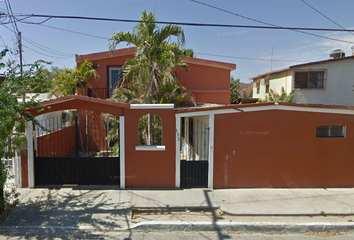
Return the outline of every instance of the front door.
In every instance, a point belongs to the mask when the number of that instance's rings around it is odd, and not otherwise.
[[[209,154],[209,131],[208,120],[207,116],[203,117],[181,117],[180,152],[180,188],[204,188],[208,187]]]

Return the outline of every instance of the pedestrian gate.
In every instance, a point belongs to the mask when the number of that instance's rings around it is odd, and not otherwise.
[[[181,134],[180,173],[180,188],[204,188],[208,187],[208,170],[209,162],[208,164],[209,148],[209,127],[204,122],[190,118],[181,118]]]

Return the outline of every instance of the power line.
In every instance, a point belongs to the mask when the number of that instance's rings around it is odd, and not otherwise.
[[[350,31],[354,32],[354,30],[348,30],[328,28],[314,28],[296,27],[292,27],[270,26],[266,26],[244,25],[222,24],[208,24],[200,23],[182,22],[160,21],[155,21],[155,23],[162,24],[172,24],[189,26],[212,27],[217,27],[240,28],[249,28],[264,29],[287,30],[295,30],[318,31],[342,32]],[[17,15],[20,16],[26,16],[46,18],[66,19],[87,20],[110,21],[120,22],[139,23],[147,22],[149,21],[133,20],[125,19],[103,18],[88,17],[76,16],[69,16],[47,15],[43,15],[34,14],[30,15]]]
[[[24,40],[30,44],[44,51],[61,56],[65,56],[72,57],[74,56],[74,54],[66,53],[59,51],[56,50],[45,46],[38,43],[25,37],[23,37]]]
[[[199,54],[203,55],[219,57],[230,58],[238,59],[249,60],[265,61],[286,62],[294,62],[303,63],[307,61],[290,60],[280,60],[257,58],[244,57],[234,56],[220,55],[216,54],[212,54],[206,53],[198,52],[195,54]]]
[[[290,30],[309,35],[330,40],[341,42],[349,43],[353,44],[354,42],[333,38],[319,35],[307,32],[301,31],[304,30],[320,31],[319,29],[315,30],[316,29],[298,28],[280,27],[280,26],[273,24],[265,22],[252,18],[244,16],[240,14],[235,13],[221,8],[208,4],[195,0],[189,0],[195,3],[209,7],[217,10],[231,14],[248,20],[264,24],[270,26],[274,27],[274,29],[281,29]],[[354,31],[352,30],[340,30],[343,31]],[[328,29],[326,29],[330,31],[332,30]]]
[[[109,38],[107,38],[95,35],[89,34],[84,33],[71,30],[60,28],[56,27],[43,24],[39,24],[39,26],[42,26],[58,30],[69,32],[82,35],[87,36],[93,37],[106,40],[109,40]]]
[[[17,24],[15,20],[14,13],[13,15],[12,9],[10,3],[10,1],[9,0],[5,0],[5,4],[9,15],[10,21],[13,27],[15,34],[16,32],[16,37],[19,41],[18,31],[19,33],[18,29]],[[14,20],[11,20],[12,19]]]
[[[345,28],[333,20],[331,19],[327,16],[315,8],[309,4],[304,0],[301,0],[302,2],[315,11],[330,21],[341,28],[345,30],[353,35],[354,35],[354,33],[350,31],[349,31]]]
[[[63,58],[70,58],[73,56],[68,57],[64,57],[52,56],[38,51],[32,48],[25,45],[21,45],[24,47],[32,51],[47,57],[62,59]]]
[[[252,58],[247,57],[231,56],[222,55],[206,53],[197,52],[197,54],[219,57],[230,58],[238,59],[249,60],[267,61],[271,61],[270,59]],[[55,27],[41,24],[40,26],[43,26],[59,30],[73,33],[87,36],[109,40],[109,38],[106,38],[90,34],[83,33],[71,30],[60,28]],[[302,63],[307,61],[288,60],[274,60],[272,61],[279,62],[295,62]],[[29,40],[28,38],[24,38],[26,41],[26,39]]]

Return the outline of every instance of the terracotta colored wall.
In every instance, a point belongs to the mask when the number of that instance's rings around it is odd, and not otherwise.
[[[215,129],[214,188],[278,188],[347,187],[354,187],[353,160],[354,152],[353,144],[354,140],[354,116],[347,115],[282,111],[268,111],[215,115]],[[346,138],[316,138],[316,125],[346,125]]]
[[[172,109],[167,109],[165,110],[125,110],[125,156],[126,160],[125,164],[126,184],[127,188],[175,188],[175,120],[175,116]],[[158,115],[162,120],[162,144],[166,146],[166,151],[136,151],[134,147],[138,145],[138,122],[140,117],[148,113],[153,113]]]
[[[68,127],[60,130],[54,131],[49,134],[42,135],[37,138],[37,151],[36,153],[38,157],[57,157],[72,156],[75,151],[75,141],[76,137],[75,132],[75,126],[71,126],[73,127]]]
[[[219,68],[189,63],[189,71],[187,72],[182,69],[177,69],[177,78],[185,88],[192,90],[198,89],[209,90],[209,92],[200,93],[195,91],[195,95],[197,102],[219,103],[228,104],[230,99],[230,70]],[[128,56],[115,57],[92,61],[97,67],[96,69],[100,77],[97,81],[92,76],[87,85],[88,88],[108,88],[108,66],[115,66],[124,65],[127,60],[134,55],[126,55]],[[80,90],[78,94],[82,94]]]
[[[192,91],[196,89],[211,90],[230,90],[230,70],[226,69],[212,67],[192,64],[188,64],[189,68],[188,72],[182,69],[177,69],[177,75],[178,79],[185,88]],[[228,104],[230,100],[230,91],[223,91],[222,93],[218,93],[214,94],[210,92],[203,94],[196,94],[196,98],[197,102],[202,102],[217,103]]]
[[[28,171],[27,154],[27,150],[23,150],[21,154],[21,166],[22,174],[21,172],[22,182],[22,186],[23,188],[27,188],[29,186],[28,181]]]
[[[92,77],[89,81],[87,85],[88,88],[107,88],[108,86],[108,66],[113,66],[111,67],[124,65],[127,60],[132,57],[134,56],[132,55],[128,55],[124,56],[120,56],[109,58],[91,61],[97,66],[96,70],[100,78],[96,80]]]

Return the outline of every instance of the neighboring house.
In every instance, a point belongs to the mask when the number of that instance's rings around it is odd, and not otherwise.
[[[243,98],[252,98],[253,96],[253,83],[245,83],[241,82],[240,85],[240,96],[238,97]]]
[[[253,77],[253,97],[256,98],[264,99],[270,89],[279,93],[280,93],[282,88],[288,93],[294,90],[293,103],[314,104],[335,105],[348,106],[354,106],[354,96],[353,92],[354,76],[354,56],[350,56],[348,57],[341,57],[320,61],[290,66],[290,67],[280,70],[270,72]]]
[[[230,94],[230,72],[236,69],[236,64],[227,63],[189,57],[185,56],[181,58],[188,64],[189,70],[188,72],[182,69],[177,69],[177,79],[186,89],[186,91],[193,93],[197,103],[206,103],[229,104]],[[134,57],[136,47],[128,48],[115,50],[113,54],[109,51],[82,55],[76,55],[76,62],[78,66],[86,60],[93,62],[100,77],[98,80],[90,79],[87,85],[88,89],[88,95],[92,97],[96,97],[104,99],[110,97],[112,91],[116,86],[121,77],[122,71],[122,67],[128,59]]]

